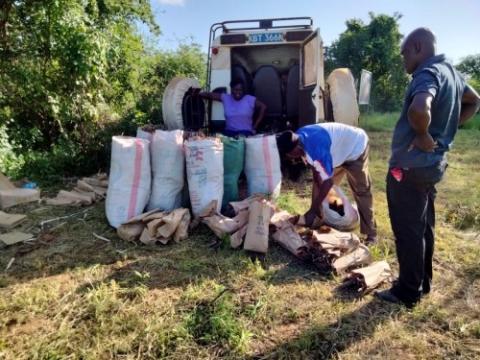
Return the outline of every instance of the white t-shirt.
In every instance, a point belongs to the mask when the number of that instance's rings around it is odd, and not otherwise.
[[[339,123],[331,122],[323,123],[318,124],[328,132],[331,140],[331,148],[330,150],[332,158],[333,168],[340,166],[345,162],[357,160],[362,155],[366,148],[368,143],[368,136],[363,129]]]

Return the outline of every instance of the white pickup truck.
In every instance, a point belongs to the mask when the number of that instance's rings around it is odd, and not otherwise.
[[[246,93],[255,96],[267,106],[264,124],[264,131],[275,132],[289,128],[294,129],[304,125],[325,121],[335,121],[357,126],[359,114],[355,82],[350,70],[345,68],[334,70],[325,81],[324,72],[324,49],[319,29],[313,29],[313,20],[309,17],[225,21],[213,24],[210,29],[206,89],[211,92],[228,92],[231,79],[240,79],[243,83]],[[200,87],[196,79],[174,78],[167,87],[163,101],[163,113],[165,123],[169,129],[185,128],[195,130],[206,128],[213,132],[221,131],[225,122],[222,102],[210,102],[206,104],[198,97],[193,95],[191,89]]]

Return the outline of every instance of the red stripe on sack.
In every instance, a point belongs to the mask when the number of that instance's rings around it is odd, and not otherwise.
[[[266,169],[267,182],[268,186],[268,191],[271,193],[269,194],[273,193],[273,183],[271,157],[270,151],[269,147],[268,136],[264,136],[262,140],[263,149],[265,165]]]
[[[143,155],[143,151],[142,142],[140,139],[135,139],[135,153],[134,168],[134,172],[133,181],[130,194],[130,200],[128,210],[128,219],[132,218],[132,217],[136,216],[136,209],[141,173],[141,164]]]

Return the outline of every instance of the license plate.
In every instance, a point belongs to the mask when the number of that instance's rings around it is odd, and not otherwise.
[[[279,32],[273,33],[267,32],[269,33],[263,33],[249,34],[249,43],[263,43],[268,42],[266,43],[277,42],[283,42],[284,40],[283,33]]]

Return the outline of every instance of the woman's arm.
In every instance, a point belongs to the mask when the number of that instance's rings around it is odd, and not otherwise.
[[[221,98],[222,93],[208,92],[200,92],[199,95],[201,98],[209,100],[218,101],[222,101]]]
[[[262,121],[265,115],[265,113],[267,106],[262,102],[257,99],[255,101],[255,110],[258,110],[258,115],[253,124],[255,130],[258,128]]]

